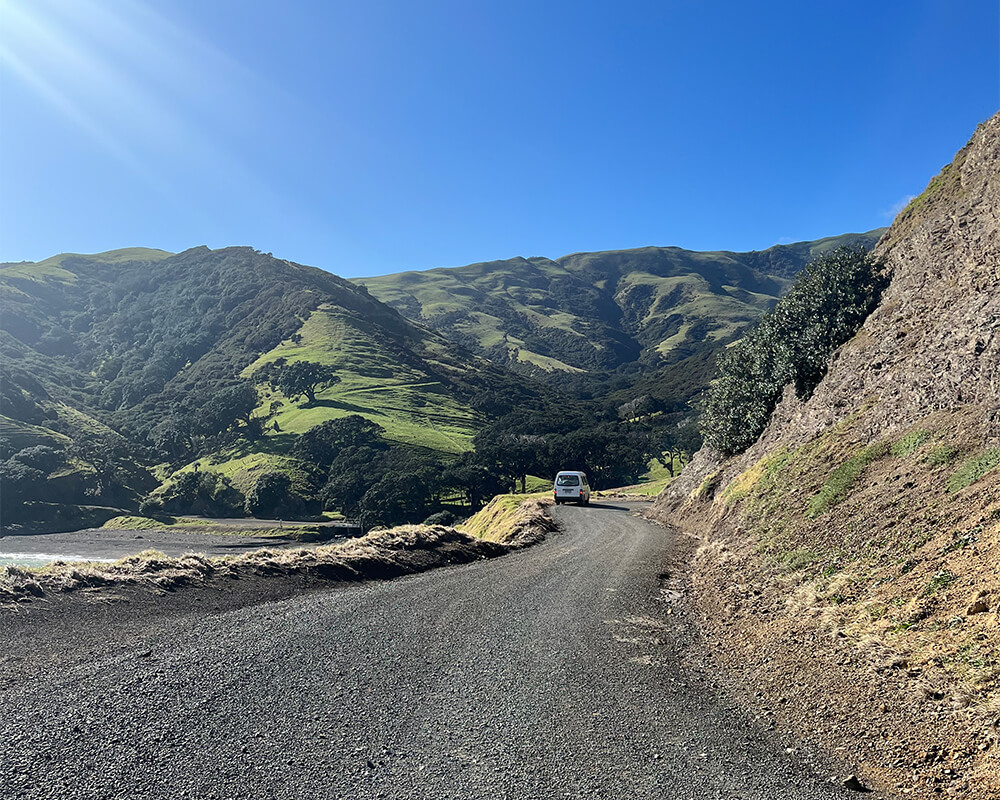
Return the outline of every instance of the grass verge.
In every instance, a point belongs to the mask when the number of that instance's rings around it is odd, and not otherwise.
[[[459,527],[462,531],[480,540],[500,543],[517,548],[527,546],[542,540],[547,532],[554,530],[554,524],[547,514],[546,509],[551,503],[546,492],[533,495],[499,495]]]

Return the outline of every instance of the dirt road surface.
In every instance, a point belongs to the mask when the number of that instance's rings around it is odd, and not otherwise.
[[[858,796],[834,783],[849,767],[818,761],[788,741],[782,741],[716,691],[685,609],[683,567],[694,545],[682,536],[638,518],[633,507],[608,502],[587,508],[561,507],[553,512],[564,528],[540,545],[501,558],[382,583],[307,589],[284,599],[262,601],[259,584],[181,591],[159,598],[92,598],[0,610],[0,796],[7,798],[654,798],[674,800],[817,800]]]

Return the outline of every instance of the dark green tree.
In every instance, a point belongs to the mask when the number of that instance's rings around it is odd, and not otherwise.
[[[254,379],[260,382],[267,382],[279,390],[289,399],[294,400],[301,396],[305,396],[310,404],[314,403],[316,392],[334,385],[340,380],[334,368],[320,363],[304,360],[289,362],[282,357],[254,372]]]
[[[755,442],[766,426],[786,386],[793,382],[799,398],[807,399],[825,374],[829,359],[834,350],[853,336],[878,304],[891,278],[886,269],[867,251],[841,248],[812,262],[800,275],[790,292],[741,340],[725,351],[718,361],[718,376],[709,386],[700,422],[706,442],[726,455],[742,452]]]
[[[506,424],[496,424],[485,429],[474,437],[473,441],[478,463],[498,476],[508,479],[511,484],[520,483],[522,494],[525,490],[527,474],[541,474],[547,470],[548,444],[544,435],[509,429]]]
[[[386,453],[382,450],[367,446],[345,448],[339,452],[331,463],[327,482],[322,491],[322,496],[325,508],[339,511],[349,517],[355,513],[362,498],[371,486],[380,481],[388,469]]]
[[[38,469],[29,466],[13,458],[0,463],[0,495],[2,499],[3,519],[8,520],[16,518],[20,504],[28,500],[41,499],[44,495],[46,479],[46,473]]]
[[[212,517],[235,516],[244,513],[244,496],[231,485],[227,479],[210,472],[188,471],[177,475],[174,481],[160,497],[148,497],[143,504],[150,508],[159,506],[158,510],[171,514],[196,514]]]
[[[185,416],[175,416],[171,416],[157,424],[153,429],[151,436],[153,444],[157,451],[172,460],[183,460],[191,456],[194,451],[191,420]]]
[[[366,528],[377,525],[390,526],[423,520],[428,514],[426,486],[418,475],[392,473],[386,475],[366,491],[358,506],[358,512]]]
[[[245,506],[246,513],[258,517],[277,517],[294,516],[301,512],[303,504],[302,499],[293,492],[290,478],[286,473],[272,471],[263,473],[259,476],[246,497]]]
[[[246,381],[215,391],[201,409],[193,421],[200,431],[208,435],[216,435],[231,429],[243,428],[249,430],[254,427],[252,421],[252,414],[259,401],[257,390],[253,384]]]
[[[466,453],[461,462],[446,469],[441,476],[441,482],[445,486],[459,491],[473,511],[480,509],[492,497],[507,490],[510,485],[496,472],[491,470],[484,464],[477,460],[474,453]]]
[[[385,433],[385,428],[359,415],[351,415],[340,419],[328,420],[308,430],[296,439],[291,451],[293,456],[313,465],[325,468],[331,464],[339,453],[351,447],[361,447],[379,450],[385,449],[387,445],[382,438]]]

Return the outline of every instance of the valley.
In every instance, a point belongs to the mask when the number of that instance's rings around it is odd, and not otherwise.
[[[914,3],[413,3],[0,0],[0,800],[557,800],[999,800],[1000,787],[1000,2]]]
[[[6,567],[2,589],[11,603],[56,603],[70,615],[84,612],[95,596],[144,608],[153,592],[217,592],[227,580],[251,580],[251,601],[326,603],[347,582],[390,577],[507,554],[496,584],[503,595],[522,580],[540,581],[549,557],[585,549],[644,552],[621,570],[640,581],[604,589],[636,592],[676,576],[662,594],[705,636],[705,657],[725,676],[685,699],[704,711],[706,692],[735,693],[712,711],[754,748],[773,748],[776,735],[820,752],[851,753],[834,782],[929,798],[943,791],[979,800],[996,790],[997,586],[992,566],[999,534],[996,241],[998,116],[989,121],[889,229],[748,253],[697,253],[661,248],[496,262],[351,282],[244,247],[169,253],[137,249],[0,266],[3,295],[2,471],[5,544],[52,544],[67,554],[90,536],[121,561],[28,570]],[[599,493],[593,510],[559,511],[521,505],[527,488],[546,494],[545,477],[570,464],[584,467]],[[246,530],[235,536],[189,530],[193,514],[215,519],[242,516],[293,520],[289,533]],[[841,796],[815,774],[825,755],[800,765],[777,754],[773,766],[801,796]],[[739,760],[734,768],[698,772],[717,789],[766,793],[754,768]],[[622,514],[606,490],[642,494],[645,485],[661,491],[645,515],[667,526],[657,530]],[[343,545],[301,546],[301,539],[346,518],[377,532]],[[411,778],[375,755],[349,780],[405,787]],[[670,759],[622,778],[650,790]],[[670,662],[684,671],[695,657],[685,632]],[[767,733],[727,715],[750,704]],[[125,753],[114,766],[124,780],[138,769]],[[851,709],[874,707],[882,717],[861,724]],[[655,651],[628,660],[643,667],[661,664]],[[663,627],[646,596],[642,620]],[[178,556],[134,549],[144,539]],[[659,706],[675,701],[656,691],[642,702]],[[464,533],[452,527],[485,505]],[[458,778],[439,763],[434,768],[449,786]],[[227,557],[184,554],[190,544]],[[597,600],[579,612],[613,613]],[[551,631],[534,640],[559,648]],[[587,652],[602,652],[590,629]],[[546,538],[539,550],[508,554]],[[646,641],[623,633],[618,644]]]
[[[247,500],[263,478],[287,482],[291,501],[254,508],[255,513],[315,518],[323,509],[357,515],[364,487],[330,489],[329,462],[311,462],[299,441],[325,424],[373,424],[374,439],[336,438],[338,448],[377,444],[383,466],[369,472],[369,487],[406,461],[405,472],[443,475],[416,505],[401,497],[389,510],[370,500],[366,512],[391,523],[418,521],[449,506],[438,498],[456,497],[460,516],[529,474],[546,475],[568,459],[592,471],[602,487],[636,483],[665,451],[692,453],[699,443],[691,403],[708,382],[714,354],[768,309],[809,259],[844,244],[872,246],[879,231],[772,248],[759,253],[694,253],[676,248],[655,248],[492,263],[351,282],[247,248],[196,248],[177,254],[134,248],[87,256],[64,254],[36,264],[0,264],[2,311],[1,452],[7,497],[2,524],[9,530],[52,530],[94,526],[127,512],[232,515],[251,508]],[[282,383],[281,375],[297,365],[327,375],[305,394]],[[564,438],[575,428],[591,431],[589,444]],[[546,441],[535,456],[516,441]],[[611,462],[624,467],[611,477]],[[609,447],[629,449],[612,457]]]

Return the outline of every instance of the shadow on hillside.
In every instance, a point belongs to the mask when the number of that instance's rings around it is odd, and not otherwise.
[[[360,406],[340,401],[325,399],[319,399],[314,402],[304,405],[303,408],[324,408],[339,409],[357,413],[372,413],[372,408]]]

